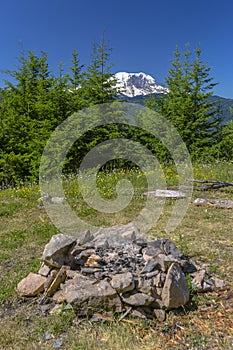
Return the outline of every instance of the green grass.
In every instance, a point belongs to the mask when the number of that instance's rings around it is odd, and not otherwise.
[[[62,349],[115,349],[146,349],[232,349],[233,312],[233,298],[227,296],[227,292],[197,295],[190,289],[194,294],[192,302],[180,312],[169,312],[167,319],[163,324],[156,321],[152,324],[128,318],[120,323],[109,320],[106,324],[92,324],[86,319],[77,319],[71,310],[65,310],[65,304],[58,314],[44,314],[39,312],[38,299],[33,299],[25,302],[20,299],[16,292],[17,283],[31,271],[38,272],[44,247],[52,235],[58,232],[57,228],[52,224],[45,211],[37,207],[41,194],[38,185],[26,185],[16,188],[0,189],[0,272],[1,276],[0,287],[0,349],[52,349],[57,337],[63,341]],[[148,234],[153,237],[167,237],[173,239],[180,248],[196,260],[208,263],[210,270],[226,280],[232,288],[233,272],[232,260],[233,252],[233,233],[232,228],[233,210],[194,206],[190,204],[183,220],[173,233],[165,233],[166,223],[175,200],[167,200],[161,217]],[[127,178],[133,183],[135,191],[131,203],[126,209],[114,214],[100,213],[87,205],[81,195],[77,178],[64,179],[64,189],[68,202],[81,218],[92,224],[109,226],[116,224],[130,222],[140,211],[145,203],[143,194],[146,190],[145,176],[137,171],[100,174],[97,180],[97,184],[102,197],[110,201],[116,198],[116,186],[119,180]],[[194,165],[194,177],[198,179],[218,179],[222,181],[233,181],[233,164],[217,163],[213,165]],[[203,192],[194,191],[193,198],[200,197],[226,199],[233,199],[233,187]],[[164,169],[168,186],[177,185],[177,175],[175,169],[171,167]],[[44,337],[46,331],[53,337],[47,341]],[[207,308],[207,312],[200,311]]]

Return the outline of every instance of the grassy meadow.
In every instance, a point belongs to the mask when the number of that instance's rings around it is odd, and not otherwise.
[[[193,293],[191,301],[184,308],[169,312],[166,321],[161,323],[156,320],[149,322],[126,318],[121,321],[110,319],[104,323],[92,323],[87,319],[77,319],[71,310],[64,305],[57,312],[49,314],[38,309],[39,298],[24,300],[20,299],[16,292],[17,283],[31,271],[37,272],[41,263],[41,256],[45,245],[53,234],[59,233],[57,229],[51,222],[44,209],[38,207],[38,199],[41,195],[38,184],[25,184],[15,188],[0,189],[0,346],[0,350],[52,349],[59,345],[61,349],[87,350],[92,349],[124,350],[139,349],[233,349],[233,231],[233,210],[210,207],[200,207],[190,204],[183,220],[174,232],[166,233],[165,226],[175,200],[167,199],[162,215],[154,227],[148,232],[151,237],[166,237],[174,240],[179,247],[196,261],[205,262],[210,270],[226,280],[229,289],[225,291],[202,294]],[[89,207],[81,197],[77,177],[64,178],[64,189],[68,202],[82,219],[98,226],[109,226],[120,223],[124,224],[131,221],[143,207],[145,200],[143,193],[147,190],[145,176],[137,170],[100,174],[97,178],[97,183],[101,196],[110,200],[116,197],[115,187],[119,179],[126,178],[132,182],[135,190],[132,202],[125,210],[114,214],[103,214]],[[233,163],[216,163],[210,165],[200,164],[193,167],[195,179],[209,180],[233,181]],[[197,197],[213,199],[233,199],[233,187],[226,187],[216,190],[200,191],[194,190],[192,201]],[[168,187],[174,188],[177,184],[177,176],[173,167],[166,167],[164,171]]]

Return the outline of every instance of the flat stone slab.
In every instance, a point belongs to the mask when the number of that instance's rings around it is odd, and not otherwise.
[[[135,241],[139,232],[137,228],[131,223],[130,224],[124,225],[118,225],[108,228],[100,228],[100,230],[95,233],[94,234],[94,238],[92,242],[94,243],[95,247],[99,247],[102,246],[106,248],[111,247],[116,247],[120,246],[125,243]]]
[[[37,274],[30,272],[27,277],[26,277],[18,283],[17,288],[18,293],[22,296],[35,296],[40,293],[44,291],[44,284],[47,278],[39,274]]]
[[[170,190],[163,190],[157,189],[159,190],[146,192],[143,195],[150,197],[165,198],[185,198],[186,196],[186,194],[180,191]]]
[[[186,304],[188,302],[189,298],[188,286],[186,278],[180,266],[176,263],[172,263],[172,264],[168,270],[165,282],[163,287],[162,294],[162,301],[164,306],[169,309],[173,308],[177,308],[181,306]]]

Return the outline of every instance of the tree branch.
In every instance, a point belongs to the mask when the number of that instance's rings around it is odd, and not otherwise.
[[[216,189],[224,187],[233,186],[233,182],[227,182],[215,180],[199,180],[193,179],[192,182],[201,183],[206,184],[202,186],[194,186],[193,189],[197,190],[201,190]]]

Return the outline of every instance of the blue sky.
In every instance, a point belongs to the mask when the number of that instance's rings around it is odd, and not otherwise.
[[[80,55],[81,63],[86,64],[90,63],[90,57],[94,40],[99,41],[104,29],[106,38],[109,42],[112,49],[111,60],[114,65],[112,72],[122,71],[135,72],[142,71],[153,76],[159,83],[163,83],[167,75],[176,45],[185,50],[185,44],[189,43],[192,50],[196,48],[199,42],[203,51],[202,58],[212,68],[211,74],[219,84],[214,90],[215,94],[233,99],[233,0],[218,1],[214,0],[159,0],[120,0],[116,1],[100,0],[2,0],[0,10],[0,69],[13,69],[22,48],[26,50],[32,50],[39,55],[41,50],[47,52],[50,69],[56,73],[59,62],[63,61],[65,66],[69,67],[72,51],[76,48]],[[0,86],[4,85],[4,80],[8,77],[0,73]]]

